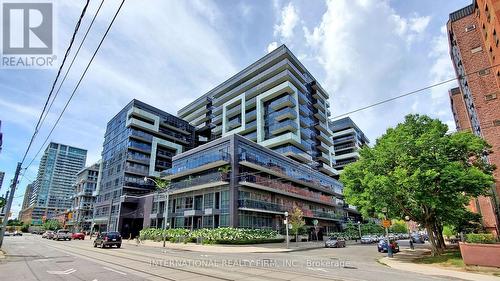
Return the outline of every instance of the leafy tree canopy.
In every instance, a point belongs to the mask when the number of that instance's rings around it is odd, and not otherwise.
[[[344,192],[347,202],[357,206],[365,216],[378,216],[386,207],[388,217],[401,219],[406,216],[425,227],[430,232],[442,233],[435,230],[441,227],[446,217],[453,217],[464,212],[465,206],[472,197],[489,194],[493,181],[491,174],[492,168],[483,159],[484,153],[491,148],[484,140],[468,132],[447,133],[449,127],[437,119],[418,115],[407,115],[403,123],[387,130],[385,134],[379,138],[373,148],[365,147],[360,150],[360,160],[346,166],[340,178],[345,187]],[[435,246],[433,234],[429,233],[430,238]]]

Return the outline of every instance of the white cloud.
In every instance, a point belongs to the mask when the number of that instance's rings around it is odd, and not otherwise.
[[[297,25],[299,21],[299,16],[297,10],[294,5],[290,2],[289,4],[282,9],[280,23],[274,26],[274,32],[275,36],[279,35],[285,40],[289,39],[293,36],[294,30]]]
[[[305,64],[320,64],[325,77],[316,77],[330,93],[333,117],[428,85],[448,74],[446,67],[450,66],[450,59],[443,50],[442,42],[430,44],[421,39],[427,36],[426,32],[431,17],[413,14],[408,17],[401,16],[390,6],[388,1],[378,1],[366,0],[360,1],[334,0],[327,1],[327,8],[319,24],[311,28],[303,27],[306,43],[300,51],[314,55],[316,60]],[[439,95],[436,89],[436,99],[428,97],[430,91],[424,92],[352,114],[350,115],[373,140],[384,132],[387,128],[401,121],[406,113],[422,113],[441,118],[446,122],[451,117],[441,110],[449,108],[446,89]],[[429,58],[425,53],[439,51],[438,56]]]
[[[274,41],[270,43],[269,44],[267,47],[267,52],[269,53],[276,49],[276,47],[277,49],[279,45],[278,44],[276,41]]]

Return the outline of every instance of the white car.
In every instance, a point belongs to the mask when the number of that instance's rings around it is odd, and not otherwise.
[[[68,230],[61,229],[54,233],[53,240],[71,240],[72,238],[71,234]]]

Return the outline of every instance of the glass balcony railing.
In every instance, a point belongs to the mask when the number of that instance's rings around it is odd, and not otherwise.
[[[246,174],[241,176],[241,180],[247,182],[253,183],[268,187],[285,192],[298,195],[304,197],[310,198],[324,202],[330,204],[339,204],[338,202],[342,200],[329,195],[324,195],[319,192],[310,191],[305,188],[300,188],[293,185],[289,183],[287,183],[274,179],[267,178],[259,175]]]
[[[291,108],[287,107],[289,108],[285,108],[278,111],[272,112],[272,113],[268,115],[268,120],[272,120],[273,119],[279,121],[281,121],[285,119],[295,119],[297,116],[295,109]]]
[[[253,110],[249,112],[246,112],[245,117],[246,121],[250,121],[256,119],[256,110]]]
[[[152,141],[153,136],[150,134],[140,131],[133,129],[130,130],[130,135],[138,137],[148,141]]]
[[[282,205],[281,205],[269,202],[256,200],[248,199],[239,199],[238,202],[238,207],[241,208],[245,208],[262,210],[278,212],[282,212],[289,211]]]
[[[181,160],[174,162],[175,166],[165,171],[161,174],[168,175],[173,175],[189,170],[197,168],[204,165],[219,161],[230,161],[230,154],[225,152],[214,151],[209,153],[204,154],[183,160]]]
[[[238,105],[236,106],[231,109],[226,111],[226,115],[227,117],[231,117],[237,115],[237,114],[241,114],[241,105]]]
[[[275,123],[269,126],[269,131],[273,134],[278,134],[285,131],[291,131],[293,132],[297,130],[298,128],[297,124],[295,120],[286,120],[282,122]]]
[[[344,216],[342,213],[338,212],[329,212],[314,210],[312,210],[312,213],[314,217],[323,218],[337,219],[338,220],[342,219]]]
[[[253,141],[256,141],[257,139],[257,131],[255,131],[249,134],[243,135],[244,137]]]
[[[286,106],[293,107],[296,105],[295,101],[293,97],[289,95],[287,95],[273,101],[268,105],[275,110],[277,110],[281,108]]]
[[[248,123],[245,125],[245,129],[248,129],[246,130],[253,128],[255,128],[257,124],[257,121],[255,120],[253,121],[252,121]]]
[[[240,118],[236,118],[228,122],[227,123],[228,130],[230,130],[238,127],[241,126],[241,120]]]
[[[171,189],[179,189],[186,188],[199,185],[215,182],[225,181],[229,181],[229,179],[228,174],[224,173],[209,173],[211,174],[207,174],[199,176],[193,177],[189,179],[171,183]]]

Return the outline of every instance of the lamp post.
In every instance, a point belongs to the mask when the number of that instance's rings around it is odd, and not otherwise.
[[[412,240],[410,227],[409,224],[410,218],[407,214],[407,216],[405,216],[405,220],[407,223],[408,233],[409,237],[409,241],[410,249],[413,250],[414,250],[414,245]]]
[[[361,239],[362,234],[361,233],[361,227],[360,229],[361,222],[359,221],[356,223],[358,224],[359,238]]]
[[[165,187],[164,188],[166,196],[166,199],[164,213],[164,220],[163,227],[161,227],[165,230],[169,227],[168,218],[168,214],[169,206],[168,208],[169,200],[169,192],[170,185],[169,185]],[[146,182],[149,180],[153,182],[157,186],[159,186],[158,182],[151,178],[145,177],[144,176],[144,181]],[[163,247],[167,246],[166,245],[166,232],[164,232],[163,239]]]
[[[289,237],[288,222],[288,214],[289,216],[288,212],[286,212],[284,213],[285,219],[286,235],[286,243],[288,249],[289,247]]]

